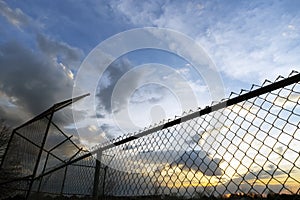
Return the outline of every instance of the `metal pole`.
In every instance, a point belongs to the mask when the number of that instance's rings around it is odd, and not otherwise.
[[[68,168],[68,166],[66,166],[64,173],[63,181],[62,184],[61,188],[60,195],[63,195],[63,191],[64,189],[66,176]]]
[[[101,160],[102,152],[101,150],[97,152],[97,156],[95,170],[94,178],[93,191],[93,198],[96,199],[97,199],[98,195],[99,179],[100,174]]]
[[[104,169],[103,181],[102,186],[102,195],[100,196],[105,197],[105,189],[106,175],[108,167],[109,166],[105,166]]]
[[[46,158],[42,172],[43,173],[44,173],[46,168],[49,156],[49,153],[48,153]],[[38,188],[38,194],[40,192],[41,182],[42,184],[43,177],[41,177]]]
[[[46,141],[50,127],[52,119],[54,114],[54,110],[53,109],[50,115],[44,136],[40,149],[35,166],[33,171],[32,178],[30,182],[28,190],[26,195],[26,199],[28,199],[32,189],[33,183],[35,179],[34,179],[36,175],[36,174],[39,164]]]
[[[68,168],[69,165],[66,165],[65,168],[64,173],[63,180],[61,188],[60,195],[63,195],[63,192],[65,184],[66,176]],[[79,154],[82,149],[83,148],[80,149],[72,156],[71,157],[69,160],[70,161]]]

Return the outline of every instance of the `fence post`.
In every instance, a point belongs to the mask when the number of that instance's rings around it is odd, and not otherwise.
[[[98,150],[100,151],[97,151],[97,156],[95,170],[94,178],[93,191],[93,198],[96,199],[98,198],[98,194],[99,182],[100,170],[101,166],[101,162],[102,150]]]
[[[64,173],[63,180],[61,188],[60,194],[62,197],[63,193],[65,184],[66,176],[68,168],[68,166],[66,166],[65,169]]]
[[[54,112],[54,108],[51,112],[50,117],[48,120],[47,126],[45,132],[42,142],[37,159],[36,164],[35,162],[35,166],[33,170],[32,177],[30,181],[28,190],[26,195],[26,199],[28,199],[32,189],[33,183],[35,179],[36,174],[39,164],[46,141],[51,124],[52,119],[55,111]]]
[[[42,172],[42,175],[44,173],[46,168],[49,157],[49,153],[48,151],[46,158]],[[43,182],[43,177],[41,177],[40,180],[38,188],[38,191],[37,192],[39,193],[41,188],[42,180]]]
[[[102,197],[106,196],[105,195],[105,187],[106,177],[108,166],[106,166],[102,169],[104,169],[103,179],[102,186]]]

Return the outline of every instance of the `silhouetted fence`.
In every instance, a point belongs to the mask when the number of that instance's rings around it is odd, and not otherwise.
[[[24,191],[30,197],[45,193],[61,195],[84,195],[109,199],[140,197],[147,199],[170,198],[179,198],[224,197],[232,195],[243,197],[251,197],[272,196],[288,194],[298,198],[300,191],[300,83],[300,73],[292,72],[288,78],[278,77],[275,82],[265,81],[262,86],[255,85],[248,91],[242,90],[240,94],[232,93],[230,97],[199,110],[186,113],[181,117],[162,122],[137,133],[125,135],[107,143],[100,144],[88,153],[80,148],[52,122],[52,116],[56,111],[55,106],[33,120],[14,130],[5,158],[1,165],[1,171],[8,171],[19,172],[7,178],[1,175],[1,181],[5,180],[7,189],[18,191]],[[47,141],[52,133],[60,134],[63,139],[54,146],[46,147]],[[59,146],[68,144],[71,148],[63,154],[59,151]],[[62,108],[64,104],[60,104],[57,108]]]
[[[61,109],[65,108],[75,102],[86,96],[85,95],[56,104],[41,114],[29,121],[13,130],[1,163],[0,178],[0,184],[1,190],[0,199],[18,194],[23,197],[29,198],[31,194],[41,193],[65,195],[71,194],[74,195],[83,195],[92,194],[93,183],[89,180],[93,179],[94,173],[95,160],[91,157],[85,159],[81,159],[77,162],[58,170],[53,171],[53,174],[48,172],[62,164],[75,159],[80,156],[88,152],[79,146],[71,140],[72,136],[66,134],[54,121],[60,121],[64,113],[59,113]],[[47,175],[39,176],[46,173]],[[76,181],[73,180],[76,176]]]
[[[184,113],[182,117],[151,127],[136,134],[127,135],[117,139],[108,144],[95,147],[102,164],[100,180],[100,191],[103,196],[166,196],[192,198],[207,196],[223,197],[232,194],[249,194],[263,196],[274,194],[299,194],[300,188],[300,124],[300,75],[294,71],[289,78],[278,77],[275,82],[265,81],[262,86],[253,85],[249,91],[242,90],[240,94],[232,94],[230,98],[202,109],[188,113]]]

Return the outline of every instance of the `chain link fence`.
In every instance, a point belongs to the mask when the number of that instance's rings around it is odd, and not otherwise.
[[[88,153],[88,151],[80,147],[71,140],[72,136],[66,134],[54,121],[60,121],[65,114],[61,109],[65,108],[75,102],[86,96],[86,95],[79,97],[56,104],[41,114],[13,130],[1,163],[0,178],[0,187],[1,192],[0,199],[8,198],[16,195],[20,198],[24,198],[31,199],[36,197],[39,200],[40,194],[59,195],[90,195],[92,194],[94,173],[95,163],[95,159],[91,156],[73,163],[58,170],[56,170],[57,167]],[[76,176],[76,181],[73,180]]]
[[[248,91],[242,90],[240,94],[231,94],[229,98],[201,109],[185,113],[180,117],[162,122],[139,132],[125,135],[109,142],[98,145],[89,152],[77,146],[53,121],[54,114],[61,109],[82,97],[70,100],[57,104],[37,117],[14,130],[1,164],[0,186],[7,194],[18,193],[29,199],[41,199],[46,194],[64,196],[68,197],[74,195],[105,199],[185,199],[214,198],[279,198],[299,199],[300,189],[300,86],[300,73],[292,72],[288,78],[278,77],[275,82],[265,81],[262,86],[255,85]]]
[[[297,195],[300,191],[300,160],[299,156],[300,148],[300,94],[299,73],[293,72],[287,80],[280,76],[274,83],[266,80],[262,86],[253,85],[250,91],[242,90],[240,94],[232,94],[230,98],[195,112],[184,113],[183,117],[177,118],[168,122],[163,122],[155,127],[151,127],[139,133],[121,137],[109,144],[98,147],[102,165],[101,181],[99,189],[104,197],[124,197],[128,196],[159,198],[163,197],[178,198],[225,197],[236,195],[252,197],[265,197],[280,194]]]

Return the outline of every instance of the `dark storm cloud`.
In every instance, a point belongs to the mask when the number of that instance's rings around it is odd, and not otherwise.
[[[58,101],[71,97],[71,90],[73,83],[73,81],[67,77],[64,71],[49,57],[38,52],[33,51],[16,42],[9,42],[0,46],[0,90],[8,96],[15,99],[14,104],[21,110],[34,115],[39,113]]]
[[[2,106],[0,117],[10,122],[14,125],[26,121],[30,117],[39,113],[46,109],[55,103],[70,98],[73,84],[72,74],[68,67],[76,68],[81,60],[83,55],[82,51],[67,44],[59,41],[52,40],[41,32],[38,23],[18,8],[14,9],[10,8],[4,1],[0,1],[0,12],[7,20],[11,24],[19,28],[29,28],[32,32],[33,42],[36,42],[38,49],[34,50],[28,47],[25,43],[18,41],[9,42],[1,44],[0,49],[0,97],[7,97],[13,100],[14,107],[10,107],[6,105]],[[56,116],[60,124],[69,123],[72,119],[71,110],[67,109],[63,112]]]
[[[73,74],[69,68],[75,69],[79,66],[80,62],[83,57],[83,52],[79,49],[71,46],[66,43],[55,40],[44,34],[39,23],[24,13],[19,9],[11,9],[4,1],[0,1],[0,15],[4,16],[11,25],[17,27],[21,33],[25,32],[23,40],[14,37],[6,39],[0,45],[0,118],[8,122],[12,127],[16,127],[38,114],[47,109],[54,104],[64,100],[72,98],[73,78]],[[71,125],[73,122],[73,117],[71,107],[68,107],[55,114],[53,120],[62,130],[65,125]],[[56,153],[64,158],[69,157],[75,153],[76,149],[72,143],[68,142],[59,147]],[[50,130],[47,141],[47,145],[51,147],[62,141],[65,137],[61,135],[57,135],[57,131],[52,133]],[[73,137],[72,140],[79,144],[80,142],[78,137]],[[82,111],[78,111],[82,116],[86,114]],[[77,134],[76,130],[68,134]]]

